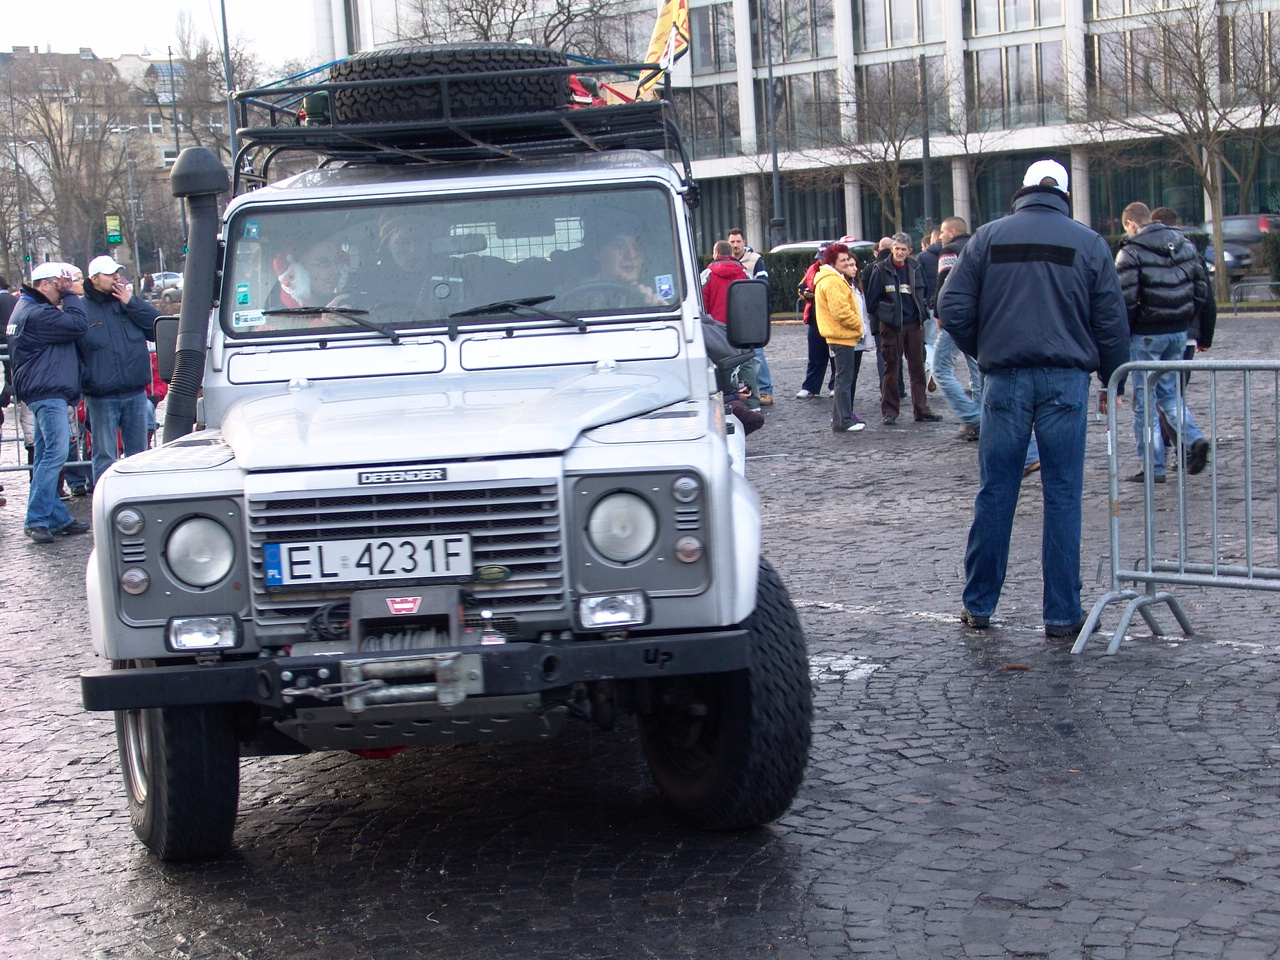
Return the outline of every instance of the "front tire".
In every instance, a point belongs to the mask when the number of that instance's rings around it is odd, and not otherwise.
[[[163,861],[211,858],[225,853],[231,846],[238,803],[239,781],[239,751],[231,708],[219,706],[157,708],[116,712],[117,740],[133,829],[138,838]]]
[[[746,670],[648,681],[641,692],[640,731],[645,755],[655,782],[665,799],[688,821],[706,830],[734,830],[754,827],[778,818],[791,806],[802,781],[811,742],[812,694],[804,636],[794,607],[781,580],[768,562],[761,560],[756,608],[744,624],[750,633],[752,666]]]

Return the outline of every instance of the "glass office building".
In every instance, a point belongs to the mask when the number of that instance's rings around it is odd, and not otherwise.
[[[1107,128],[1109,115],[1158,116],[1163,104],[1143,91],[1193,85],[1197,72],[1241,84],[1237,71],[1250,64],[1261,85],[1280,73],[1280,0],[690,0],[691,50],[674,68],[673,94],[692,148],[704,203],[697,214],[701,236],[715,239],[730,226],[743,226],[756,249],[768,248],[773,205],[772,146],[778,149],[783,240],[809,240],[849,234],[873,239],[892,231],[895,217],[918,236],[924,226],[923,149],[927,133],[932,220],[955,213],[976,225],[1004,214],[1029,162],[1042,157],[1058,159],[1071,171],[1074,217],[1106,233],[1118,229],[1119,212],[1131,200],[1174,207],[1186,223],[1200,223],[1210,206],[1198,175],[1183,162],[1176,144],[1150,130]],[[1220,207],[1224,213],[1280,209],[1280,150],[1255,130],[1248,136],[1226,138]],[[1180,20],[1184,32],[1203,27],[1213,35],[1198,39],[1218,62],[1188,68],[1167,26]],[[767,115],[771,60],[774,123]]]

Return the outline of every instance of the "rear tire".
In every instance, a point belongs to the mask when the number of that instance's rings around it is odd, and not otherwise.
[[[537,46],[500,42],[470,42],[433,45],[408,44],[357,53],[330,68],[330,81],[372,80],[567,66],[568,60],[559,52]],[[451,115],[459,117],[483,117],[552,110],[565,106],[571,98],[567,72],[468,81],[449,84]],[[332,120],[336,124],[410,122],[442,119],[441,84],[429,83],[421,85],[377,86],[332,90]]]
[[[648,681],[641,697],[640,728],[643,747],[654,780],[665,799],[688,821],[707,830],[738,830],[769,822],[786,813],[801,785],[811,742],[812,694],[804,636],[794,607],[776,571],[761,560],[756,609],[743,625],[750,631],[752,666],[746,670]]]
[[[231,845],[238,804],[239,780],[239,752],[232,709],[224,706],[195,706],[116,711],[117,740],[133,829],[138,838],[163,861],[211,858],[225,853]]]

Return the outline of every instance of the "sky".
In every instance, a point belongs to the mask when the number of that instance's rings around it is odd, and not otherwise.
[[[100,58],[148,50],[154,58],[163,58],[170,44],[174,46],[178,11],[187,11],[196,30],[221,45],[221,12],[219,0],[131,0],[104,16],[102,4],[93,0],[52,0],[57,18],[6,17],[0,29],[0,50],[7,51],[14,46],[31,46],[63,53],[75,53],[82,47],[91,47]],[[270,68],[292,58],[315,62],[314,46],[315,34],[312,0],[225,0],[228,29],[234,44],[241,40]]]

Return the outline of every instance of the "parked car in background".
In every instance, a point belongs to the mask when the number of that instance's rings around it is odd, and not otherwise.
[[[811,256],[815,256],[820,246],[828,241],[811,240],[786,243],[777,245],[770,250],[769,254],[782,253],[807,253]],[[861,262],[871,258],[874,254],[877,242],[862,240],[846,242],[852,252]]]
[[[1261,247],[1263,235],[1272,230],[1280,230],[1280,215],[1260,213],[1261,214],[1233,215],[1221,217],[1224,243],[1236,244],[1246,247],[1255,262],[1261,263]],[[1213,226],[1211,222],[1205,222],[1194,229],[1213,237]]]
[[[183,284],[183,274],[176,272],[166,271],[152,274],[153,285],[154,291],[158,294],[164,290],[173,287],[181,289]]]
[[[1254,272],[1255,255],[1249,247],[1241,243],[1224,240],[1224,262],[1228,276],[1232,282],[1237,282]],[[1212,277],[1216,271],[1215,248],[1210,242],[1202,252],[1208,272]],[[1205,232],[1204,225],[1194,228],[1180,225],[1173,228],[1185,233],[1198,232]]]

